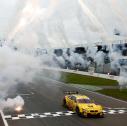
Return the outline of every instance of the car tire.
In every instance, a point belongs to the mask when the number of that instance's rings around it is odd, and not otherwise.
[[[100,118],[104,118],[104,114],[100,115],[102,114],[99,115]]]
[[[67,107],[66,101],[67,100],[63,99],[63,106],[66,107]]]
[[[76,112],[78,116],[82,116],[81,115],[80,111],[78,107],[76,107]]]

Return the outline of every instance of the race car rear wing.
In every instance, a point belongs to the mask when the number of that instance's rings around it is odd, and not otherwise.
[[[70,95],[73,94],[78,94],[78,91],[64,91],[64,94]]]

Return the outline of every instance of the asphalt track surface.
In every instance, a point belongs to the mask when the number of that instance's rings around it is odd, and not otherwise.
[[[9,126],[114,126],[126,126],[127,124],[127,113],[109,113],[105,114],[105,118],[83,118],[79,117],[75,114],[64,115],[56,116],[57,117],[53,116],[50,115],[43,118],[40,118],[41,112],[44,117],[44,115],[43,114],[48,112],[48,114],[59,112],[67,112],[67,109],[62,107],[62,100],[64,95],[63,91],[78,91],[83,94],[88,96],[92,99],[93,99],[98,103],[108,108],[111,108],[111,110],[114,108],[119,109],[121,108],[126,109],[127,107],[127,103],[122,102],[117,100],[93,93],[86,90],[78,89],[74,87],[68,86],[68,85],[57,82],[50,80],[44,79],[40,79],[42,80],[36,80],[34,83],[26,85],[20,84],[15,88],[17,89],[10,89],[9,97],[13,97],[17,95],[21,95],[24,99],[25,103],[23,111],[19,113],[12,111],[4,111],[4,115],[10,115],[14,117],[18,115],[23,115],[28,116],[32,114],[33,113],[38,116],[33,116],[33,118],[29,118],[7,119],[7,122]],[[0,119],[0,126],[4,126],[1,120],[1,116]]]

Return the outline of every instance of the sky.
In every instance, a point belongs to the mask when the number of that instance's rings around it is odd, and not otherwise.
[[[127,34],[127,10],[126,8],[127,4],[127,0],[70,0],[0,0],[0,39],[7,38],[5,39],[15,40],[15,43],[19,46],[25,45],[22,42],[26,43],[27,48],[30,45],[29,38],[34,35],[32,43],[34,45],[29,48],[36,47],[40,46],[45,48],[50,47],[62,47],[62,46],[66,47],[74,45],[103,41],[107,42],[117,38],[113,35],[114,33],[114,29],[117,29],[121,34],[122,38],[126,38]]]

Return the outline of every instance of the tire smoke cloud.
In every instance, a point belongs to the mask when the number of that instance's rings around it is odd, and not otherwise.
[[[89,46],[93,42],[103,40],[108,40],[112,36],[114,40],[113,32],[114,28],[118,28],[118,30],[122,30],[122,35],[126,35],[127,33],[124,29],[125,24],[121,26],[121,22],[122,21],[118,22],[117,18],[121,18],[120,15],[123,11],[121,11],[117,14],[113,12],[119,11],[118,6],[117,8],[115,3],[112,9],[112,11],[106,3],[107,0],[103,0],[104,4],[98,4],[103,2],[100,0],[96,0],[96,4],[95,4],[97,11],[91,9],[90,5],[90,1],[85,0],[85,4],[82,0],[75,0],[71,1],[65,0],[50,0],[47,2],[47,6],[42,6],[44,1],[46,2],[46,0],[40,1],[42,0],[23,0],[23,5],[16,15],[17,19],[14,24],[7,36],[7,41],[0,49],[0,94],[1,98],[0,103],[1,104],[0,109],[4,109],[3,105],[8,107],[7,104],[12,108],[19,103],[22,105],[24,104],[23,99],[19,96],[13,99],[9,99],[5,100],[5,98],[10,87],[14,86],[21,82],[26,84],[33,81],[32,79],[36,76],[36,74],[42,65],[46,64],[50,66],[55,66],[59,67],[60,66],[53,61],[54,56],[53,54],[49,55],[45,55],[42,57],[37,57],[32,54],[27,52],[32,49],[48,47],[55,47],[66,45],[64,46],[72,45],[75,43],[84,43],[84,40]],[[82,67],[86,68],[90,65],[90,61],[86,59],[84,61],[84,56],[76,54],[72,51],[70,56],[64,55],[64,57],[55,57],[60,63],[63,67],[66,64],[65,59],[72,63],[73,68],[77,61],[82,64]],[[102,60],[105,55],[102,53],[96,53],[96,49],[92,49],[87,51],[87,57],[92,57],[96,61],[98,65],[103,64],[103,60]],[[113,61],[112,67],[115,67],[117,61]],[[126,13],[123,13],[122,16],[126,18]],[[104,15],[97,13],[103,11]],[[81,28],[83,25],[85,26],[82,32]],[[83,16],[79,17],[76,15],[80,14]],[[108,2],[111,6],[112,6],[112,2]],[[108,15],[110,11],[112,15]],[[111,16],[112,20],[108,20]],[[58,22],[60,22],[60,26],[58,26]],[[74,40],[75,36],[78,39]],[[83,36],[87,33],[86,37]],[[126,6],[122,7],[126,9]],[[98,7],[97,5],[101,5]],[[83,17],[83,19],[80,18]]]
[[[8,98],[8,92],[11,88],[12,87],[17,86],[17,84],[21,83],[28,84],[26,83],[31,83],[36,75],[40,68],[41,63],[39,59],[31,55],[23,53],[10,47],[11,46],[3,45],[4,46],[0,47],[0,109],[8,108],[13,108],[19,105],[23,106],[24,105],[24,101],[22,97],[20,96],[15,97],[17,98],[4,100],[7,96]]]

